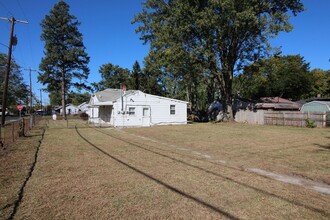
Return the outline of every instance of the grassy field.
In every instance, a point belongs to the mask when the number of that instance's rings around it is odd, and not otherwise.
[[[307,129],[286,127],[254,126],[243,124],[195,124],[183,126],[161,126],[157,127],[116,129],[110,128],[89,128],[86,123],[78,120],[62,121],[50,121],[40,124],[40,128],[33,131],[30,136],[19,140],[8,150],[0,156],[1,167],[0,186],[0,219],[12,218],[17,219],[240,219],[330,219],[330,195],[313,190],[311,186],[314,182],[326,186],[330,183],[330,131],[326,129]],[[291,177],[295,180],[306,180],[307,184],[292,184],[277,180],[251,171],[257,169],[270,173]]]

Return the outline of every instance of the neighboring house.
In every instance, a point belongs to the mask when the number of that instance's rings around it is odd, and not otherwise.
[[[117,89],[107,89],[92,95],[89,104],[89,122],[101,125],[108,125],[118,127],[144,126],[178,124],[187,124],[187,106],[188,102],[144,93],[138,90],[132,90],[124,91]]]
[[[67,115],[71,115],[78,114],[79,110],[78,107],[72,104],[67,104],[65,110],[66,108],[66,113]],[[56,113],[61,114],[62,114],[63,111],[61,106],[57,106],[59,107],[55,107],[54,110]]]
[[[283,98],[277,97],[264,97],[259,99],[263,102],[255,104],[255,109],[272,110],[277,111],[281,111],[285,110],[290,111],[300,111],[298,110],[302,107],[301,106],[300,104]]]
[[[85,102],[81,103],[81,104],[77,106],[79,110],[79,112],[83,112],[87,113],[88,111],[88,103],[86,102]]]
[[[304,104],[301,109],[301,112],[330,112],[330,101],[313,101]]]

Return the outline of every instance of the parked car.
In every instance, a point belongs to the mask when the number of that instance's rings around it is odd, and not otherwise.
[[[9,114],[8,109],[6,109],[5,114],[7,117]],[[2,115],[2,109],[0,107],[0,115]]]

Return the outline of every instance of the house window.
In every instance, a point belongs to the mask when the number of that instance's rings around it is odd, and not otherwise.
[[[143,108],[143,117],[149,117],[149,108]]]
[[[135,107],[129,107],[129,115],[135,115]]]
[[[170,113],[171,115],[175,115],[175,105],[170,105]]]

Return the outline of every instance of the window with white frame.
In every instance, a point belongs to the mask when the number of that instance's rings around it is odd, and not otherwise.
[[[175,105],[170,105],[170,113],[171,115],[175,115]]]
[[[135,107],[129,107],[129,115],[130,115],[134,116],[135,114]]]

